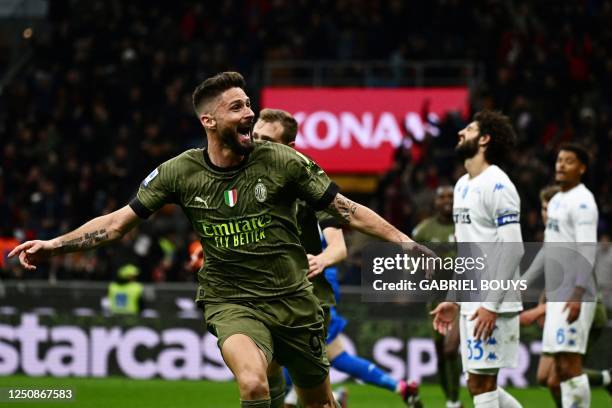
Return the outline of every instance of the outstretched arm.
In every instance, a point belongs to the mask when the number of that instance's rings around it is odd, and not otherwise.
[[[343,196],[342,194],[338,193],[325,211],[357,230],[366,234],[391,242],[414,242],[408,236],[394,227],[380,216],[370,209]]]
[[[87,250],[92,249],[104,244],[112,242],[120,238],[139,223],[141,219],[136,214],[129,205],[127,205],[122,208],[106,215],[94,218],[75,230],[50,241],[54,244],[54,251],[53,255]]]
[[[91,249],[114,241],[120,238],[131,229],[140,223],[141,219],[135,213],[130,206],[126,205],[122,208],[106,215],[94,218],[75,230],[59,237],[45,241],[39,240],[27,241],[14,248],[7,256],[12,257],[18,255],[21,264],[27,269],[34,270],[41,260],[55,255]]]

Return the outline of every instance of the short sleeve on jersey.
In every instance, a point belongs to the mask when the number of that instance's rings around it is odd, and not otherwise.
[[[136,196],[130,200],[129,205],[139,218],[143,219],[147,219],[152,215],[153,211],[150,210],[142,204]]]
[[[316,211],[322,210],[328,207],[339,191],[339,187],[331,181],[324,171],[312,160],[298,151],[293,150],[294,154],[289,154],[289,159],[287,164],[287,168],[296,186],[298,197],[304,200]]]
[[[338,219],[324,211],[320,211],[316,214],[321,230],[328,228],[336,228],[341,229],[343,225]]]
[[[576,225],[580,225],[595,226],[597,222],[598,215],[596,206],[591,203],[583,202],[585,203],[580,203],[573,209],[572,214],[575,221]]]
[[[143,180],[135,197],[130,201],[129,205],[139,217],[145,219],[164,205],[168,203],[175,202],[174,196],[175,192],[173,186],[172,178],[174,173],[171,166],[166,162],[155,169]]]
[[[585,201],[577,203],[571,210],[571,216],[574,222],[576,234],[575,238],[576,242],[597,242],[597,235],[598,213],[596,205],[594,203]]]
[[[520,224],[520,199],[513,185],[501,182],[493,184],[492,191],[488,192],[491,202],[491,207],[493,211],[492,217],[493,216],[495,224],[498,228],[510,224]]]

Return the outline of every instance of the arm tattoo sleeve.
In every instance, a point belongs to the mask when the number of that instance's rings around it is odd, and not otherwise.
[[[102,229],[88,233],[85,233],[82,235],[72,239],[65,241],[61,241],[60,248],[61,252],[71,252],[89,249],[97,246],[101,243],[105,242],[109,238],[108,234],[105,229]]]
[[[347,198],[340,194],[337,194],[333,201],[329,204],[328,211],[334,216],[342,218],[346,223],[350,223],[356,212],[358,207],[356,203]]]

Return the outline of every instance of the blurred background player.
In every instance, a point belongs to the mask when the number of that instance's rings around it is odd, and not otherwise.
[[[439,380],[447,401],[446,408],[460,408],[459,394],[461,370],[459,363],[459,356],[458,352],[459,340],[458,319],[454,320],[451,330],[445,335],[441,335],[438,331],[433,330],[433,336],[437,359],[437,364]],[[453,208],[453,187],[449,185],[442,185],[436,189],[434,203],[435,215],[424,220],[416,226],[413,232],[414,239],[423,243],[451,243],[455,241],[454,232],[454,224],[452,216]],[[456,255],[454,248],[441,251],[444,246],[436,247],[436,251],[439,256],[444,257]],[[451,279],[452,271],[446,273],[436,274],[434,279]],[[439,302],[428,302],[427,307],[428,312],[433,311]]]
[[[371,361],[347,353],[339,335],[345,328],[347,321],[337,313],[335,306],[340,297],[337,269],[334,265],[346,258],[347,252],[341,225],[335,218],[324,212],[316,212],[306,203],[300,200],[296,202],[296,216],[300,230],[300,241],[306,252],[309,262],[309,270],[308,277],[313,283],[314,292],[326,313],[327,329],[327,355],[332,367],[362,381],[387,389],[400,395],[409,406],[419,407],[417,383],[396,380]],[[279,143],[294,147],[297,134],[297,122],[287,111],[273,109],[263,109],[254,127],[253,136],[255,140]],[[285,398],[285,406],[297,406],[297,396],[292,388]],[[347,395],[343,389],[335,394],[337,400],[345,407]],[[285,369],[286,386],[291,387],[291,379]]]
[[[546,305],[545,307],[545,297],[543,293],[538,304],[538,305],[532,308],[522,311],[520,315],[520,325],[529,325],[535,322],[543,328]],[[542,275],[544,268],[544,254],[539,252],[521,278],[526,280],[530,283]],[[539,195],[541,206],[541,216],[544,227],[547,221],[547,210],[550,200],[561,188],[557,185],[552,185],[546,187],[541,190]],[[546,386],[549,370],[552,366],[552,357],[542,354],[539,361],[537,377],[539,383]]]
[[[598,209],[593,195],[581,181],[588,168],[589,158],[585,149],[578,145],[566,144],[559,149],[555,166],[555,179],[561,190],[552,197],[547,207],[547,217],[544,243],[571,243],[586,244],[578,247],[579,253],[588,263],[589,271],[569,271],[577,274],[570,287],[553,288],[560,294],[551,300],[549,288],[558,280],[560,271],[556,264],[560,260],[549,255],[551,250],[545,250],[545,273],[547,293],[546,314],[543,333],[542,352],[552,354],[555,366],[555,372],[560,382],[561,406],[579,408],[590,406],[591,396],[588,377],[583,370],[583,356],[586,351],[589,334],[595,312],[595,285],[592,268],[595,262],[595,244],[597,240]],[[557,382],[550,382],[551,392],[555,395]],[[567,299],[564,303],[560,298]]]
[[[541,353],[539,360],[536,377],[538,383],[549,388],[557,408],[562,408],[560,382],[555,367],[553,356],[547,353]],[[601,336],[607,321],[607,312],[600,294],[598,294],[595,316],[589,335],[587,349],[587,354],[591,346]],[[520,325],[527,326],[537,322],[540,328],[544,328],[544,321],[546,314],[546,306],[545,295],[543,294],[537,306],[520,313]],[[598,370],[583,368],[588,377],[590,386],[603,386],[607,388],[608,392],[612,393],[612,384],[610,380],[610,370]],[[541,215],[543,225],[547,224],[547,208],[551,199],[561,189],[557,184],[543,188],[540,192]],[[544,259],[543,254],[538,254],[522,278],[527,280],[536,279],[544,271]]]
[[[458,243],[503,243],[504,263],[500,262],[495,274],[498,279],[513,279],[517,277],[519,264],[523,254],[522,239],[520,224],[520,198],[514,185],[506,173],[497,166],[514,145],[516,137],[509,118],[498,112],[484,110],[476,114],[473,121],[464,129],[459,132],[459,141],[455,150],[463,160],[467,173],[458,180],[454,189],[453,214],[455,225],[455,235]],[[496,384],[499,368],[516,366],[518,359],[519,333],[519,313],[522,309],[522,303],[511,298],[512,294],[506,291],[502,297],[491,302],[461,302],[460,327],[460,339],[463,370],[468,373],[468,388],[476,408],[522,407],[517,400]],[[456,302],[443,302],[434,309],[434,327],[444,335],[451,331],[459,308]]]
[[[109,284],[108,291],[109,306],[111,313],[115,314],[130,315],[138,315],[143,309],[143,285],[137,281],[138,276],[140,272],[138,267],[132,264],[127,264],[119,268],[116,280]]]

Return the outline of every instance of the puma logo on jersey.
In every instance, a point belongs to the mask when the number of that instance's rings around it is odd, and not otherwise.
[[[196,196],[194,200],[194,201],[199,203],[203,203],[206,208],[208,208],[208,204],[207,202],[209,197],[207,195],[205,199],[204,199],[198,196]]]

